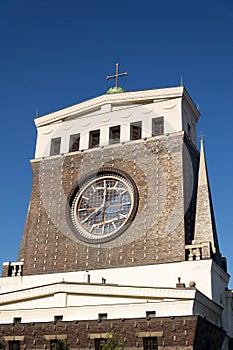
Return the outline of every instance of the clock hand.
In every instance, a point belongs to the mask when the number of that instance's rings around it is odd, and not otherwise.
[[[91,217],[95,214],[101,209],[102,209],[102,206],[101,206],[97,208],[88,216],[81,222],[82,224],[86,222],[86,221],[90,219],[90,217]]]
[[[88,220],[95,214],[103,208],[105,207],[107,194],[107,189],[106,180],[104,180],[104,191],[103,196],[104,194],[103,202],[101,206],[97,208],[88,216],[81,222],[82,224],[86,222]],[[105,211],[104,209],[103,213],[103,215]]]
[[[104,190],[103,197],[104,195],[102,207],[104,207],[106,202],[107,191],[106,180],[104,180]]]
[[[106,180],[104,180],[104,187],[103,198],[103,202],[100,208],[101,209],[103,209],[102,214],[102,221],[104,222],[104,226],[103,227],[105,226],[106,208],[105,206],[106,202],[107,192],[107,187]]]

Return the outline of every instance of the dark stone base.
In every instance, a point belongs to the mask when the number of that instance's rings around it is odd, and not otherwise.
[[[198,350],[203,349],[220,350],[224,341],[225,331],[199,316],[192,316],[168,317],[161,317],[126,319],[78,321],[37,322],[29,323],[4,324],[0,325],[0,342],[4,344],[6,350],[9,350],[9,342],[16,341],[20,342],[20,349],[49,349],[51,341],[58,339],[66,339],[70,345],[70,349],[94,349],[96,339],[105,338],[107,334],[113,333],[118,340],[122,343],[123,348],[131,349],[143,349],[143,338],[150,337],[157,337],[158,349],[184,349],[189,350],[193,349]]]

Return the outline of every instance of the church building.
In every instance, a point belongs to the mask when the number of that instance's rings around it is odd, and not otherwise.
[[[118,86],[118,77],[126,73],[119,74],[117,65],[116,86],[102,95],[35,119],[37,134],[35,158],[31,160],[33,179],[31,198],[17,262],[4,262],[0,282],[0,347],[10,350],[40,350],[51,349],[59,340],[67,341],[71,350],[101,350],[104,340],[114,336],[126,350],[228,350],[233,349],[233,292],[228,288],[229,278],[226,260],[222,255],[219,246],[205,157],[204,142],[197,144],[196,128],[200,115],[198,110],[184,86],[130,92],[126,92]]]

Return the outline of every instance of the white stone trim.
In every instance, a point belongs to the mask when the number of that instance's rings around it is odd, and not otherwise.
[[[164,332],[162,331],[161,331],[145,332],[147,331],[143,332],[138,332],[137,335],[138,338],[147,337],[162,337],[164,336]]]
[[[72,283],[56,283],[58,284],[47,285],[33,288],[29,288],[24,290],[13,292],[5,293],[0,296],[0,305],[6,304],[10,302],[32,299],[45,296],[52,295],[56,293],[71,293],[75,294],[96,295],[94,296],[100,295],[127,297],[129,298],[134,297],[144,298],[161,299],[183,299],[181,300],[195,299],[196,289],[173,289],[145,287],[116,286],[112,285]]]
[[[7,342],[8,341],[24,341],[25,337],[26,336],[5,336],[4,335],[3,340]]]
[[[127,104],[131,102],[140,102],[150,100],[166,99],[171,98],[182,97],[183,93],[194,111],[195,115],[199,116],[199,112],[186,91],[183,86],[166,88],[159,89],[147,90],[143,91],[129,92],[117,94],[105,94],[77,104],[46,115],[40,117],[35,119],[35,123],[37,127],[38,127],[63,120],[69,117],[71,117],[86,113],[98,108],[104,104]]]
[[[68,335],[66,334],[54,334],[50,335],[44,335],[44,340],[49,340],[47,341],[52,340],[64,340],[68,338]]]
[[[107,338],[112,336],[111,333],[90,333],[88,337],[92,340],[95,339]]]
[[[79,283],[66,283],[64,282],[27,289],[15,292],[11,292],[0,295],[0,306],[5,304],[33,299],[40,297],[48,297],[49,295],[53,295],[57,293],[61,293],[85,295],[96,296],[107,296],[134,298],[139,298],[144,299],[148,298],[156,300],[167,301],[170,299],[171,301],[178,300],[195,300],[209,308],[211,303],[211,307],[216,313],[222,308],[195,289],[188,288],[180,289],[164,288],[142,287],[136,287],[124,286],[95,284]]]

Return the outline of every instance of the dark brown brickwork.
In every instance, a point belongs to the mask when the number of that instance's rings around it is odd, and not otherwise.
[[[172,134],[110,146],[48,158],[32,162],[32,169],[34,178],[29,212],[18,258],[24,260],[24,275],[114,267],[140,265],[181,261],[185,260],[185,244],[189,243],[193,237],[194,213],[196,194],[195,186],[197,173],[198,153],[190,141],[186,139],[184,132]],[[96,172],[106,167],[120,170],[130,175],[136,184],[139,195],[139,201],[137,213],[130,227],[119,237],[108,243],[102,244],[88,245],[81,242],[68,223],[67,208],[70,195],[81,179],[91,172]]]
[[[2,277],[7,277],[9,274],[9,265],[7,266],[3,266],[2,269]]]
[[[143,337],[147,337],[150,335],[157,336],[159,349],[180,350],[198,350],[203,349],[220,350],[224,339],[225,333],[223,330],[198,316],[184,316],[180,317],[159,318],[119,319],[111,320],[69,321],[63,321],[44,323],[36,323],[24,324],[24,323],[0,325],[0,342],[3,342],[6,350],[10,349],[8,344],[9,340],[20,340],[20,349],[50,349],[50,340],[55,339],[67,339],[71,349],[94,349],[95,338],[105,336],[110,333],[114,333],[115,337],[121,341],[124,349],[143,349]]]

